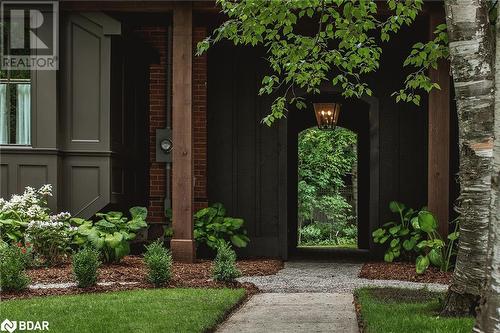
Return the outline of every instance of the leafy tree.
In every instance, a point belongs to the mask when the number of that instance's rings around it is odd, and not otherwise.
[[[262,121],[268,125],[285,116],[290,103],[299,109],[305,108],[305,101],[294,93],[296,88],[311,94],[320,93],[320,85],[326,81],[340,88],[345,97],[360,97],[365,94],[371,95],[372,91],[363,80],[363,75],[377,71],[382,50],[381,44],[389,40],[391,35],[398,32],[403,25],[410,25],[415,19],[422,6],[423,0],[390,0],[386,2],[389,15],[378,15],[379,7],[375,0],[216,0],[229,19],[216,29],[213,35],[198,44],[198,54],[205,52],[210,46],[224,39],[230,40],[236,45],[264,45],[267,50],[267,57],[271,72],[262,79],[262,86],[258,94],[268,94],[277,93],[270,112]],[[314,23],[318,27],[312,31],[304,28],[304,23]]]
[[[334,131],[324,131],[314,128],[300,132],[298,142],[298,170],[299,176],[298,193],[299,215],[305,220],[312,219],[312,213],[316,209],[324,213],[330,220],[339,221],[345,221],[352,207],[339,192],[345,185],[345,175],[351,172],[355,163],[357,162],[356,147],[357,138],[356,134],[346,129],[338,128]]]

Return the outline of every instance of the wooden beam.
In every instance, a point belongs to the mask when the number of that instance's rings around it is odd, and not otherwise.
[[[434,213],[438,220],[439,224],[439,231],[443,237],[448,234],[449,220],[449,193],[450,171],[450,72],[449,61],[441,61],[437,70],[431,69],[429,72],[430,79],[440,85],[441,90],[433,90],[429,95],[428,112],[428,207],[430,211]],[[433,33],[438,25],[445,22],[445,16],[443,6],[433,6],[429,12],[430,38],[434,38]]]
[[[61,0],[60,5],[61,10],[66,11],[108,11],[131,12],[153,13],[168,12],[173,12],[176,8],[183,7],[192,7],[193,10],[201,12],[208,12],[217,13],[221,10],[215,3],[215,1],[195,1],[191,2],[185,1],[159,1],[155,0],[151,1],[115,0],[102,0],[98,1],[92,0]]]
[[[174,235],[170,245],[174,259],[179,261],[192,262],[195,258],[195,249],[193,235],[193,169],[192,146],[192,57],[193,53],[192,44],[192,7],[178,7],[173,10],[172,75],[172,117],[173,139],[173,165],[172,188],[173,224]]]

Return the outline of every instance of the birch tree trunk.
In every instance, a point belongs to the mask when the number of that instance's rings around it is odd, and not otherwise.
[[[495,75],[495,99],[494,122],[494,130],[495,138],[493,152],[493,165],[491,197],[490,231],[489,236],[488,271],[487,284],[480,302],[480,308],[473,331],[483,333],[500,332],[500,83],[500,43],[500,20],[497,18],[496,27]],[[497,11],[500,15],[500,6],[497,6]]]
[[[460,218],[460,232],[459,249],[455,269],[442,314],[452,316],[475,314],[475,310],[485,283],[488,234],[490,210],[491,176],[491,169],[493,138],[494,77],[492,56],[491,33],[489,25],[487,0],[446,0],[445,4],[451,63],[458,115],[460,162],[459,168],[460,188],[459,206]]]

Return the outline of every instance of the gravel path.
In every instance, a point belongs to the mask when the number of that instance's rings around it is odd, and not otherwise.
[[[264,292],[283,293],[317,292],[336,293],[352,293],[355,289],[365,286],[392,287],[397,287],[413,289],[418,289],[426,287],[430,290],[435,291],[445,291],[448,285],[433,283],[422,283],[391,280],[371,280],[357,277],[363,264],[359,263],[331,262],[307,262],[297,261],[295,262],[286,262],[283,270],[279,271],[276,275],[264,276],[243,277],[238,279],[241,282],[249,282],[253,283]]]

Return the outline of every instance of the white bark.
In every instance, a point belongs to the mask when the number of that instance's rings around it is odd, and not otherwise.
[[[500,83],[500,20],[497,19],[496,30],[495,75],[495,103],[494,126],[495,137],[493,153],[493,169],[492,178],[491,201],[490,230],[488,252],[488,274],[487,285],[480,303],[480,310],[473,331],[483,333],[495,333],[500,332]],[[498,14],[500,14],[500,6],[498,6]]]
[[[451,64],[455,89],[459,128],[460,170],[460,195],[459,199],[460,219],[460,232],[459,249],[455,270],[443,313],[447,315],[459,315],[473,312],[485,283],[488,233],[490,212],[491,178],[491,165],[493,145],[493,120],[494,84],[491,37],[488,19],[488,0],[446,0],[445,4],[447,25],[448,29]]]

